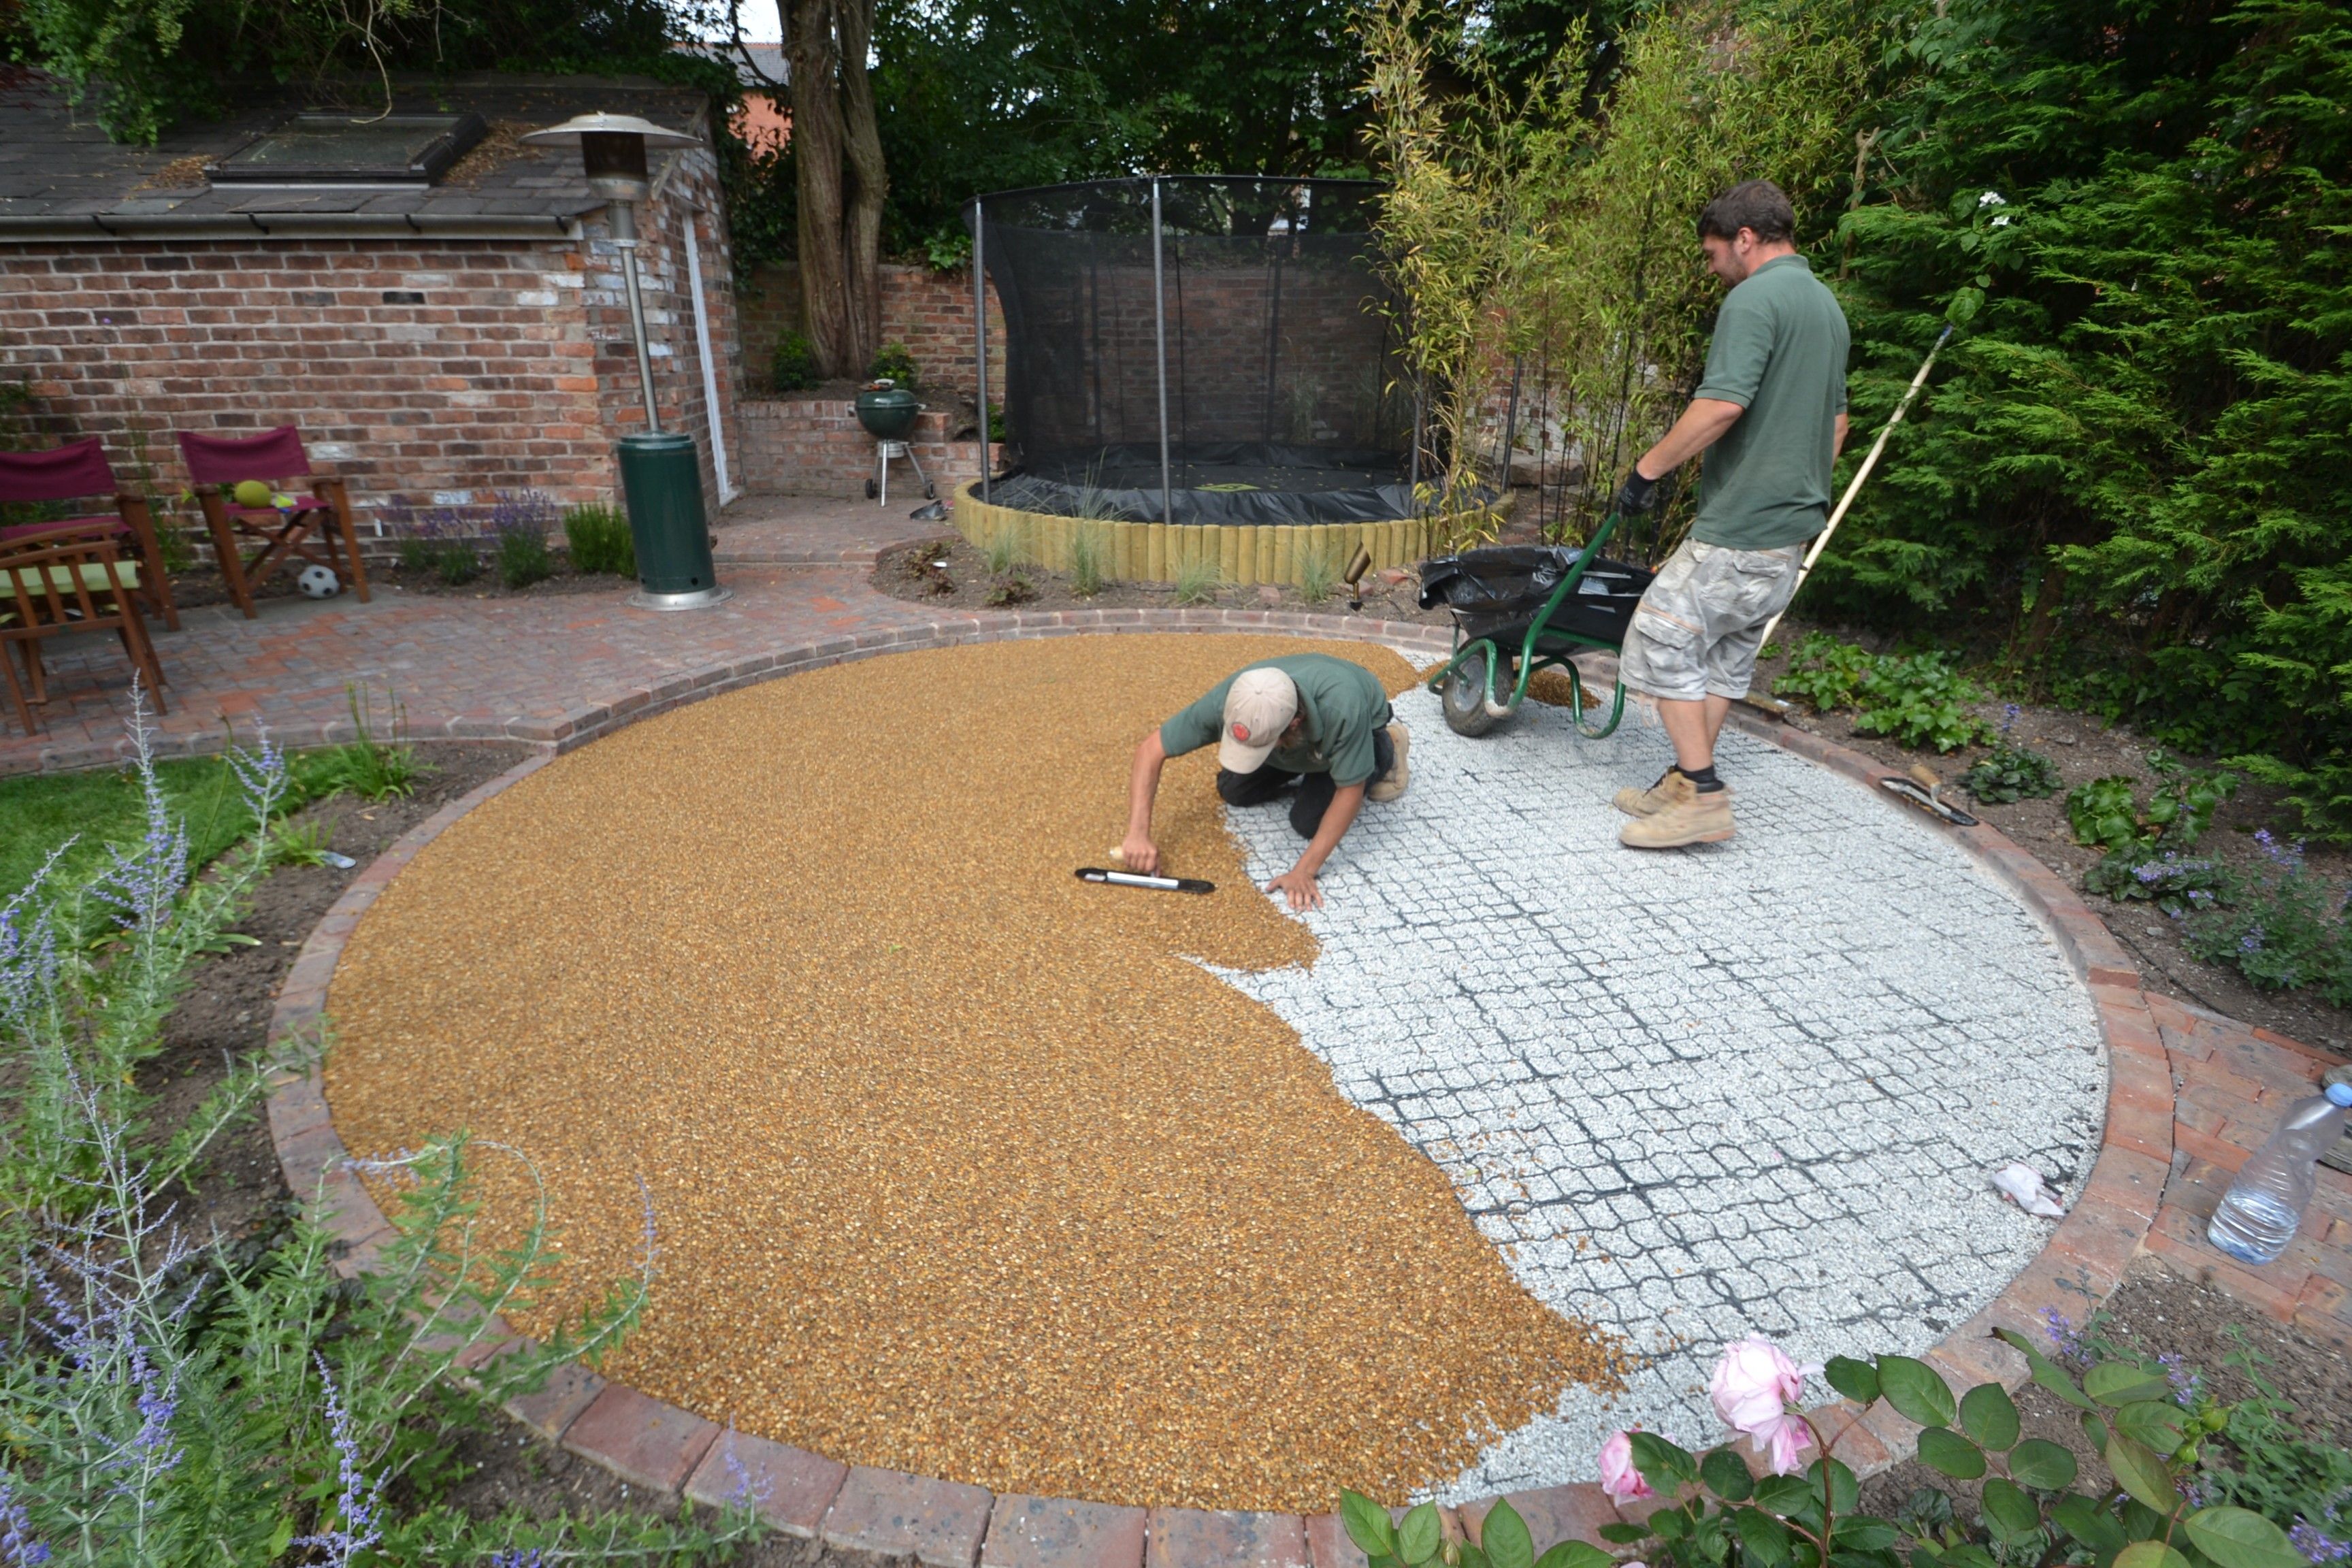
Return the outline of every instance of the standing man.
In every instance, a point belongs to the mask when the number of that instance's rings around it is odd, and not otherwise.
[[[1760,179],[1738,184],[1709,202],[1696,222],[1708,268],[1731,288],[1719,311],[1701,384],[1672,430],[1636,461],[1615,502],[1622,514],[1647,511],[1661,479],[1705,451],[1697,514],[1689,537],[1668,559],[1641,601],[1622,651],[1621,672],[1627,686],[1655,698],[1676,762],[1648,789],[1621,789],[1614,803],[1635,818],[1620,832],[1626,847],[1661,849],[1732,837],[1731,794],[1714,773],[1714,747],[1731,704],[1748,694],[1764,628],[1793,595],[1805,544],[1826,524],[1835,458],[1848,431],[1844,380],[1850,334],[1837,301],[1793,247],[1793,209],[1779,186]]]
[[[1152,810],[1164,761],[1215,742],[1218,746],[1217,790],[1223,802],[1234,807],[1271,803],[1294,783],[1298,786],[1288,813],[1292,828],[1308,842],[1291,870],[1269,882],[1266,890],[1283,892],[1293,910],[1322,907],[1317,874],[1354,821],[1364,801],[1387,802],[1403,795],[1408,784],[1409,732],[1394,719],[1385,689],[1377,677],[1359,664],[1310,653],[1273,658],[1247,667],[1171,718],[1138,744],[1131,772],[1129,825],[1116,857],[1125,868],[1149,876],[1159,868],[1159,851],[1150,837]]]

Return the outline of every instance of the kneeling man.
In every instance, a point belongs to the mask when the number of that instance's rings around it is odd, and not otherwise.
[[[1355,819],[1363,802],[1395,800],[1407,788],[1409,733],[1393,717],[1384,687],[1370,670],[1345,659],[1311,654],[1281,657],[1247,667],[1167,721],[1136,749],[1130,785],[1130,818],[1119,856],[1126,868],[1149,875],[1158,870],[1160,855],[1150,837],[1152,809],[1164,761],[1215,742],[1218,745],[1217,790],[1226,804],[1240,806],[1270,803],[1295,784],[1288,821],[1308,843],[1291,869],[1266,886],[1285,893],[1293,910],[1322,907],[1317,874]]]

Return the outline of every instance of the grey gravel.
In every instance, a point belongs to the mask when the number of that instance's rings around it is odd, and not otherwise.
[[[2052,1228],[1996,1197],[1988,1174],[2011,1160],[2032,1164],[2070,1199],[2096,1156],[2106,1072],[2094,1007],[2046,928],[1932,824],[1844,778],[1737,732],[1725,735],[1717,767],[1735,790],[1738,836],[1724,845],[1644,854],[1617,845],[1614,789],[1654,780],[1671,759],[1664,736],[1634,712],[1608,742],[1576,739],[1562,710],[1531,705],[1505,731],[1472,742],[1445,730],[1433,697],[1416,690],[1396,703],[1413,731],[1412,789],[1402,801],[1369,807],[1324,874],[1327,910],[1307,917],[1322,945],[1314,968],[1226,977],[1290,1022],[1349,1098],[1381,1117],[1445,1170],[1475,1221],[1539,1300],[1625,1335],[1647,1359],[1614,1402],[1572,1387],[1555,1415],[1503,1436],[1438,1500],[1594,1479],[1596,1448],[1610,1429],[1639,1424],[1696,1447],[1720,1439],[1705,1382],[1724,1342],[1756,1331],[1808,1363],[1836,1353],[1920,1352],[1981,1308],[2042,1248]],[[1230,813],[1260,882],[1287,868],[1298,848],[1278,808]]]

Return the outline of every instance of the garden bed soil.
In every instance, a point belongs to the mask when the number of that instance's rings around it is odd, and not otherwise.
[[[927,543],[884,552],[869,579],[875,588],[889,596],[941,608],[1048,610],[1181,607],[1173,584],[1120,581],[1105,583],[1096,594],[1082,596],[1075,590],[1070,574],[1024,563],[1000,577],[990,574],[979,550],[960,536],[946,535]],[[1359,616],[1365,619],[1451,626],[1450,615],[1444,609],[1423,611],[1416,603],[1417,578],[1393,571],[1366,576],[1363,609],[1351,611],[1344,585],[1320,602],[1310,601],[1297,587],[1220,585],[1188,607],[1209,609],[1266,609]],[[992,597],[1015,580],[1027,587],[995,603]]]
[[[2119,902],[2083,889],[2083,877],[2102,856],[2074,841],[2063,801],[2066,791],[2093,779],[2119,774],[2132,778],[2143,799],[2158,781],[2147,754],[2158,749],[2197,769],[2218,767],[2218,761],[2179,753],[2092,715],[2035,704],[2020,704],[2012,721],[2003,702],[1981,704],[1976,710],[1995,727],[2009,721],[2011,740],[2052,758],[2063,777],[2058,792],[2047,797],[2004,804],[1979,802],[1955,787],[1949,795],[2063,877],[2138,961],[2147,989],[2280,1034],[2337,1056],[2352,1056],[2352,1011],[2328,1005],[2310,991],[2283,992],[2256,989],[2234,970],[2203,962],[2189,953],[2184,925],[2147,903]],[[2269,828],[2278,844],[2292,842],[2293,811],[2283,804],[2283,790],[2242,779],[2237,794],[2223,804],[2192,853],[2249,876],[2272,868],[2256,831]],[[1955,781],[1990,749],[1970,745],[1946,754],[1907,749],[1883,736],[1858,733],[1852,711],[1814,712],[1799,706],[1788,721],[1901,770],[1923,762],[1948,781]],[[1759,660],[1756,690],[1769,691],[1809,627],[1791,618],[1775,633],[1773,657]],[[2308,869],[2339,888],[2352,876],[2352,852],[2315,844],[2305,850]]]

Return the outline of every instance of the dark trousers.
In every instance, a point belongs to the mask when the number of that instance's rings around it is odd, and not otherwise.
[[[1220,768],[1215,784],[1221,799],[1232,806],[1249,806],[1272,803],[1295,783],[1298,786],[1290,805],[1289,822],[1295,832],[1303,838],[1313,838],[1338,789],[1329,771],[1300,774],[1266,765],[1250,773],[1238,773]],[[1373,734],[1375,771],[1370,783],[1379,783],[1388,777],[1395,766],[1394,744],[1384,725]]]

